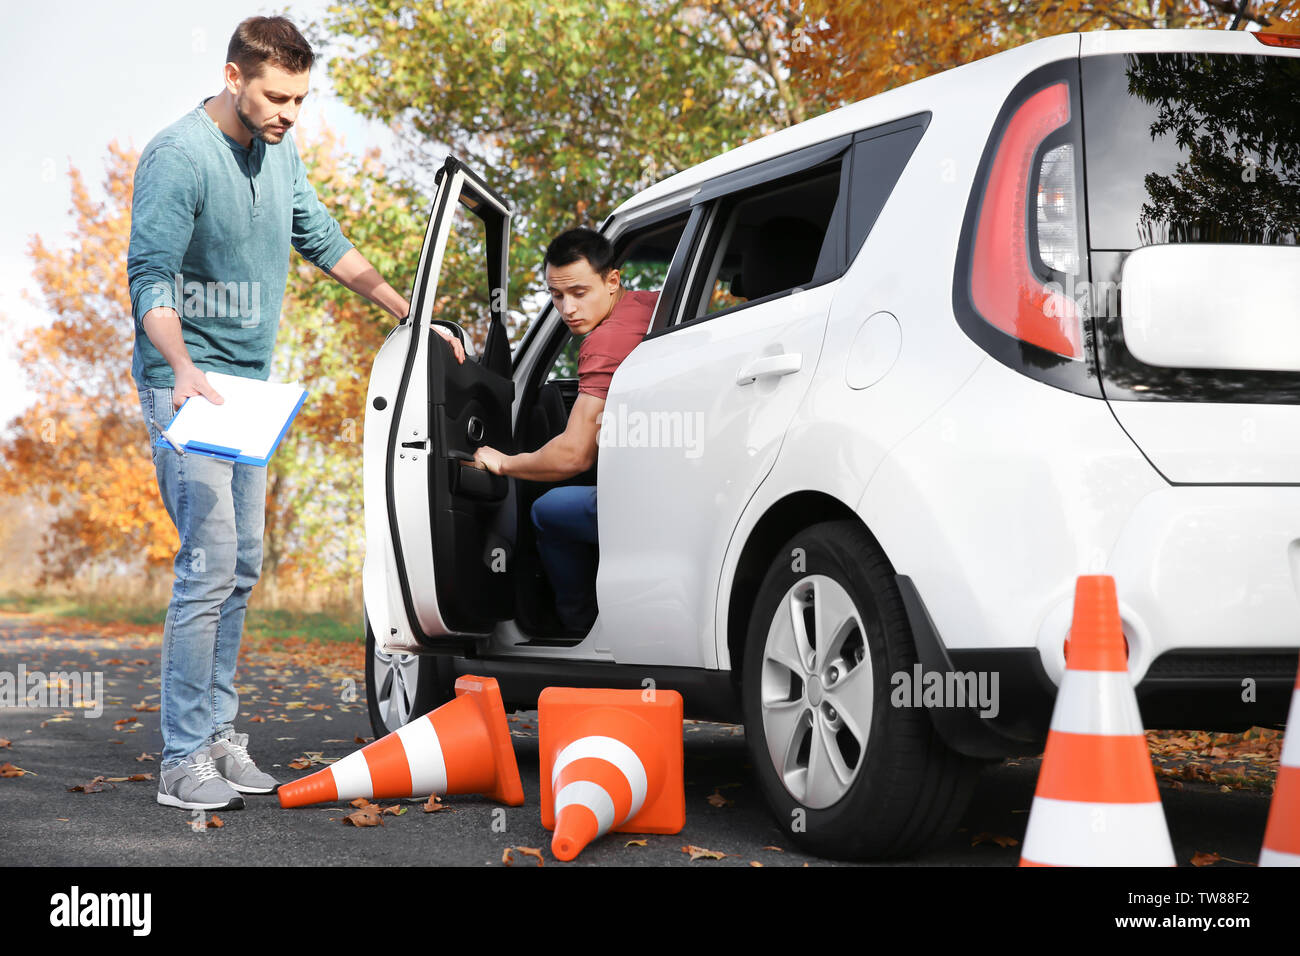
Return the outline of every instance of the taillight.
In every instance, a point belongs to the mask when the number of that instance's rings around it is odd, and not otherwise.
[[[972,253],[970,284],[972,306],[985,321],[1017,339],[1068,358],[1083,358],[1081,317],[1074,300],[1051,288],[1036,268],[1035,260],[1064,275],[1077,274],[1080,257],[1077,162],[1074,146],[1068,142],[1046,151],[1034,162],[1045,139],[1071,121],[1070,92],[1067,83],[1060,80],[1034,93],[1010,116],[994,155],[982,197]],[[1035,224],[1035,246],[1031,248],[1030,217]],[[1030,185],[1036,181],[1037,191],[1031,198]]]
[[[1300,35],[1261,32],[1252,33],[1258,41],[1269,46],[1300,49]]]

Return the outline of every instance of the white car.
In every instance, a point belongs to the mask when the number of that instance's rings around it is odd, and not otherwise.
[[[564,639],[537,551],[529,508],[550,485],[498,477],[468,465],[476,445],[531,451],[562,430],[576,394],[573,336],[548,305],[511,351],[503,298],[511,205],[454,158],[441,171],[407,321],[393,329],[374,360],[364,432],[366,680],[375,732],[386,733],[445,700],[458,673],[496,676],[509,706],[531,707],[547,685],[672,688],[684,694],[687,716],[743,722],[759,783],[779,825],[811,852],[842,858],[912,854],[952,831],[983,759],[1038,751],[1049,721],[1078,574],[1109,573],[1116,580],[1131,669],[1146,726],[1233,729],[1285,720],[1300,640],[1300,130],[1300,52],[1294,38],[1235,32],[1109,31],[1052,37],[874,96],[737,148],[638,192],[603,223],[630,287],[662,289],[649,332],[615,373],[605,406],[597,468],[566,483],[598,484],[599,618],[583,640]],[[482,354],[460,366],[429,326],[490,310],[492,321]],[[484,261],[482,295],[439,293],[439,270],[449,247]]]

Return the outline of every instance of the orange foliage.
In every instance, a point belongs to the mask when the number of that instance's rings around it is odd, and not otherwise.
[[[138,154],[113,142],[108,149],[102,201],[93,197],[79,169],[69,171],[74,226],[68,248],[52,248],[39,236],[32,237],[27,248],[44,306],[53,318],[49,325],[32,329],[13,351],[38,399],[9,425],[12,435],[0,448],[6,466],[0,474],[0,493],[59,506],[42,553],[45,563],[41,581],[74,579],[90,560],[104,558],[158,565],[170,559],[178,540],[157,492],[146,432],[130,370],[133,330],[125,271],[133,177]]]
[[[1011,3],[988,0],[930,0],[922,4],[877,3],[872,0],[808,0],[806,10],[810,26],[790,44],[789,66],[803,90],[820,92],[830,106],[850,102],[1039,38],[1078,31],[1194,27],[1223,30],[1231,23],[1240,4],[1235,0],[1176,0],[1157,3],[1146,0],[1021,0]],[[1251,0],[1244,20],[1277,32],[1300,32],[1300,0]]]

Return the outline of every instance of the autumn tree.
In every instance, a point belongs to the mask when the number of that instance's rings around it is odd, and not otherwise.
[[[125,272],[132,179],[137,155],[113,142],[108,149],[102,199],[94,199],[79,169],[70,170],[72,245],[54,248],[38,235],[30,240],[28,251],[50,324],[31,329],[14,350],[36,402],[8,425],[9,436],[0,447],[0,493],[47,506],[55,516],[43,537],[38,585],[59,581],[92,586],[97,575],[117,562],[157,569],[175,552],[175,534],[158,494],[137,395],[130,373],[132,348],[130,308]]]
[[[1273,31],[1294,32],[1300,29],[1300,0],[1252,0],[1243,6],[1240,0],[935,0],[922,4],[881,4],[863,0],[807,0],[807,15],[814,24],[789,51],[789,68],[806,83],[818,89],[834,104],[853,102],[894,87],[1041,38],[1078,31],[1113,29],[1223,29],[1237,22],[1239,29],[1250,23]]]
[[[511,304],[538,285],[542,250],[551,235],[574,225],[596,224],[637,189],[759,135],[798,121],[817,111],[790,83],[782,49],[802,18],[793,5],[777,3],[691,3],[617,0],[599,5],[569,0],[523,0],[506,4],[475,0],[441,0],[432,3],[379,0],[374,3],[337,5],[307,32],[335,48],[328,67],[337,93],[360,113],[382,120],[398,132],[404,151],[402,174],[431,196],[430,176],[448,150],[470,163],[515,203]],[[467,296],[476,263],[446,266],[443,290],[454,297]],[[481,340],[481,323],[469,333]]]
[[[39,586],[61,581],[86,588],[96,574],[113,569],[149,572],[168,585],[178,538],[160,498],[135,384],[130,373],[134,334],[125,273],[133,176],[139,154],[115,143],[109,146],[101,199],[93,198],[80,170],[70,171],[73,223],[69,244],[61,248],[36,235],[28,246],[41,303],[52,318],[48,326],[34,328],[14,352],[37,401],[7,425],[8,436],[0,445],[0,494],[18,497],[55,515],[42,542]],[[271,377],[301,382],[310,395],[270,465],[263,581],[264,589],[332,587],[355,596],[363,546],[361,495],[361,426],[370,365],[392,319],[293,253]],[[318,193],[352,240],[397,290],[409,290],[422,234],[422,202],[391,186],[375,151],[350,160],[327,129],[317,140],[298,142]]]

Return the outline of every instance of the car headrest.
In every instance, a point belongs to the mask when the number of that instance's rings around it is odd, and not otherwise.
[[[739,285],[743,292],[737,290],[733,282],[733,293],[753,300],[809,282],[814,275],[824,237],[823,231],[810,221],[793,217],[777,217],[766,221],[756,230],[743,261]]]

